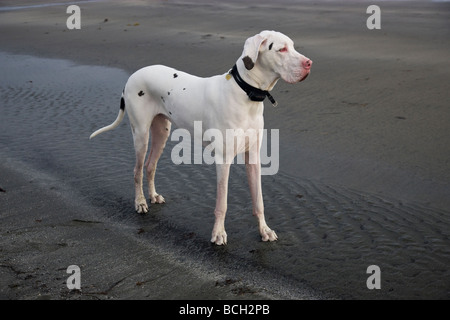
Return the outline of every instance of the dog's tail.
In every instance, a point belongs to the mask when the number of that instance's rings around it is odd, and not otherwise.
[[[110,130],[114,129],[120,124],[124,117],[125,111],[125,103],[124,99],[123,94],[122,94],[119,113],[116,119],[113,123],[109,125],[99,129],[93,133],[91,134],[89,139],[91,139],[97,135]]]

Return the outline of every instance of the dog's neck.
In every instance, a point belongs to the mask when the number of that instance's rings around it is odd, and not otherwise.
[[[263,90],[268,91],[272,90],[275,85],[280,77],[274,74],[270,77],[267,76],[267,70],[264,72],[257,62],[251,70],[247,70],[241,58],[239,58],[236,64],[239,73],[243,80],[252,86],[259,89]]]
[[[229,71],[229,75],[232,76],[241,89],[245,92],[251,101],[262,102],[267,97],[275,108],[278,104],[268,90],[263,90],[250,84],[240,76],[237,65],[234,65],[232,69]],[[270,88],[274,86],[277,80],[276,78]]]

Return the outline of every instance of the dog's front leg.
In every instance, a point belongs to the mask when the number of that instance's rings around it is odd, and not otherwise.
[[[245,155],[247,176],[252,199],[253,207],[253,215],[258,219],[259,231],[263,241],[274,241],[278,239],[275,231],[271,230],[266,223],[264,213],[264,207],[262,194],[261,177],[261,164],[260,162],[259,151],[256,158],[256,163],[252,163],[252,161],[249,161],[249,152],[246,152]]]
[[[213,228],[211,241],[217,245],[223,245],[227,243],[227,236],[224,225],[227,208],[228,183],[230,167],[230,163],[226,164],[216,164],[217,182],[217,190],[216,205],[214,213],[215,215],[215,223]]]

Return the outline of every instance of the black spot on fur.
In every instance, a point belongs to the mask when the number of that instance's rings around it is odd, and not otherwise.
[[[271,51],[273,44],[272,42],[269,46],[269,51],[270,49]]]
[[[160,97],[163,102],[165,103],[165,100],[163,96]]]
[[[141,90],[138,94],[138,96],[143,96],[144,94],[145,93]]]
[[[170,92],[167,92],[168,95],[170,95]]]
[[[183,90],[186,90],[186,88],[183,88]]]
[[[248,56],[244,56],[246,57],[242,58],[243,61],[246,69],[249,70],[250,70],[254,67],[254,63],[250,57]]]
[[[172,115],[172,112],[169,111],[169,114]]]
[[[173,78],[177,78],[178,77],[177,73],[174,73],[173,76]]]
[[[122,96],[120,104],[120,108],[121,110],[125,110],[125,104],[124,99]]]

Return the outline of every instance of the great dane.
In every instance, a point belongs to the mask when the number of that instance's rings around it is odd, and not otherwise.
[[[155,65],[142,68],[130,76],[122,94],[119,114],[113,123],[94,132],[90,138],[119,126],[127,109],[131,126],[136,156],[136,162],[134,170],[135,194],[135,208],[138,213],[148,213],[148,206],[143,190],[143,168],[146,168],[149,197],[152,203],[165,203],[164,198],[156,192],[154,179],[157,165],[171,131],[171,123],[194,134],[194,122],[201,121],[203,133],[207,133],[209,129],[219,130],[225,136],[226,129],[242,129],[246,136],[230,150],[225,139],[210,141],[214,146],[217,160],[217,154],[221,155],[224,161],[216,161],[217,189],[214,224],[211,241],[219,246],[228,243],[224,224],[227,207],[228,182],[230,166],[237,154],[244,153],[246,169],[253,207],[253,215],[258,219],[259,231],[263,241],[274,241],[278,238],[275,232],[269,228],[265,220],[261,183],[261,174],[260,151],[262,141],[263,117],[263,101],[267,96],[274,106],[275,101],[269,93],[280,78],[289,83],[296,83],[305,79],[310,72],[312,61],[296,51],[292,40],[282,33],[273,31],[263,31],[246,40],[242,54],[232,69],[224,74],[205,78],[201,78],[163,65]],[[145,162],[150,133],[151,131],[151,150]],[[206,139],[194,135],[194,139]]]

